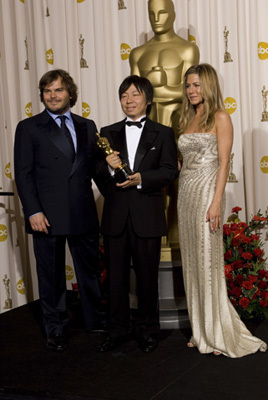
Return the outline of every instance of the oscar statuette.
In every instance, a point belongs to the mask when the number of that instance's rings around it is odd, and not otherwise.
[[[129,176],[134,174],[134,173],[129,167],[126,163],[124,163],[120,165],[114,170],[114,177],[117,183],[122,183],[129,179]],[[113,154],[114,150],[110,147],[110,143],[106,137],[101,137],[99,133],[97,132],[96,134],[98,138],[97,142],[97,146],[101,149],[106,156]]]

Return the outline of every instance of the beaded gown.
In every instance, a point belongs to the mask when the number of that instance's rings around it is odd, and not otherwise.
[[[183,275],[189,316],[192,329],[192,336],[191,340],[202,354],[217,351],[229,357],[241,357],[259,351],[266,351],[267,344],[251,334],[242,321],[228,298],[224,269],[223,244],[222,229],[218,229],[216,233],[212,233],[206,220],[206,213],[211,203],[214,194],[219,163],[218,158],[217,139],[216,135],[209,133],[192,133],[180,135],[178,143],[179,149],[183,157],[183,164],[179,178],[178,208],[179,236],[183,269]],[[225,203],[225,197],[223,201],[222,218],[224,213]]]

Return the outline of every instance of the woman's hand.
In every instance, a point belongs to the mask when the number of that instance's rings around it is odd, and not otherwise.
[[[206,222],[209,222],[209,226],[211,231],[214,232],[216,232],[218,228],[222,227],[221,226],[222,221],[221,220],[221,209],[220,205],[218,206],[213,205],[213,203],[212,203],[209,208],[206,215]]]

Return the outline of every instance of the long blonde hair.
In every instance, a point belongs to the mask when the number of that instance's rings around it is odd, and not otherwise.
[[[200,82],[201,95],[203,99],[204,108],[204,112],[200,120],[199,129],[208,132],[214,126],[215,120],[215,113],[219,110],[224,110],[224,104],[222,95],[217,74],[215,70],[211,65],[203,63],[189,68],[185,73],[183,85],[183,100],[180,120],[179,125],[179,133],[185,131],[194,117],[195,113],[195,107],[190,102],[186,94],[187,77],[192,74],[196,74],[199,76]]]

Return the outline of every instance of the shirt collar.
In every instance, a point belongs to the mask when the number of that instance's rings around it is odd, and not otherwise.
[[[47,109],[46,110],[51,117],[55,120],[56,120],[56,118],[62,115],[65,115],[70,121],[71,119],[71,114],[70,110],[67,110],[66,113],[62,114],[55,114],[51,112]]]

